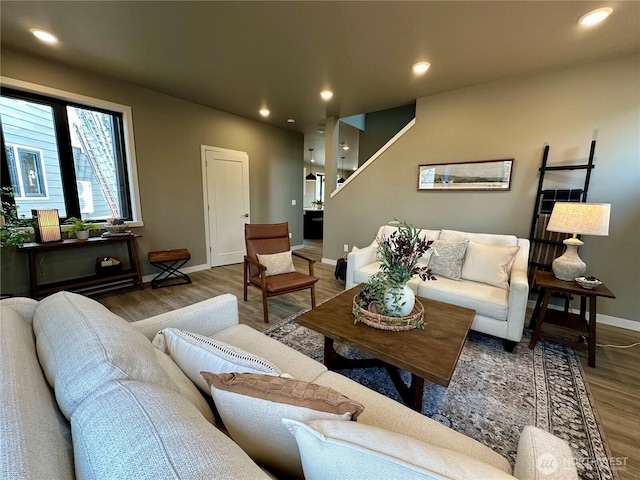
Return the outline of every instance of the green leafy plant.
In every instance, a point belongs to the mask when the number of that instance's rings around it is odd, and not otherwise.
[[[98,228],[97,225],[88,220],[83,220],[76,217],[70,217],[63,223],[66,225],[70,225],[70,227],[66,230],[70,237],[77,236],[78,231],[83,231],[94,230]]]
[[[14,200],[15,195],[11,187],[2,187],[1,192],[2,199],[1,204],[2,225],[0,227],[0,247],[13,246],[21,246],[26,242],[31,241],[33,237],[33,233],[32,228],[34,224],[33,220],[19,215],[17,207]]]
[[[312,200],[311,204],[317,206],[323,206],[324,202],[322,200],[318,199],[317,199],[313,201]]]
[[[372,276],[362,290],[358,301],[354,308],[354,317],[359,321],[358,314],[359,308],[371,311],[373,303],[375,312],[387,316],[394,316],[388,310],[385,304],[385,294],[391,297],[391,305],[399,310],[402,295],[399,291],[409,280],[413,275],[417,275],[423,280],[436,280],[436,278],[427,267],[418,265],[418,259],[431,248],[433,241],[420,238],[418,229],[405,222],[395,220],[389,224],[398,228],[390,235],[377,238],[377,251],[380,262],[380,271]]]

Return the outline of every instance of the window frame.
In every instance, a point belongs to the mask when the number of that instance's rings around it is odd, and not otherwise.
[[[32,147],[10,143],[5,143],[5,152],[10,147],[13,151],[13,161],[16,177],[21,191],[13,197],[18,200],[47,200],[49,199],[45,168],[43,160],[43,153],[41,149]],[[24,183],[25,179],[24,174],[23,162],[20,156],[21,152],[31,153],[37,155],[38,173],[39,182],[43,193],[39,195],[27,195]],[[9,169],[11,172],[11,165]]]
[[[122,145],[125,160],[126,176],[129,193],[127,197],[129,204],[131,219],[126,222],[128,226],[137,227],[143,226],[135,149],[132,108],[129,106],[57,89],[6,77],[0,75],[0,85],[4,88],[11,89],[13,93],[24,93],[27,98],[32,95],[35,102],[38,96],[45,97],[63,102],[73,107],[88,108],[121,115],[123,137]],[[61,167],[63,174],[63,182],[65,190],[76,188],[75,181],[75,172],[72,176],[64,174],[65,162],[62,157],[67,155],[72,155],[70,145],[71,145],[66,112],[66,105],[60,107],[61,112],[54,112],[62,120],[56,123],[56,134],[59,144],[59,153],[61,157]],[[78,216],[80,209],[79,205],[67,205],[67,209],[78,210]],[[73,158],[71,157],[69,165],[73,168]],[[58,127],[58,123],[65,125],[65,129]],[[3,164],[3,174],[6,172]]]

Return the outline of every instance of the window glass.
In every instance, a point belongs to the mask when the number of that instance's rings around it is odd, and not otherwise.
[[[0,100],[0,115],[5,143],[5,153],[9,169],[11,186],[15,195],[15,200],[20,216],[31,217],[31,209],[58,209],[60,216],[65,217],[67,213],[63,193],[62,180],[53,111],[51,106],[1,95]]]
[[[122,113],[105,110],[29,93],[3,89],[0,99],[0,115],[5,145],[3,160],[7,164],[10,184],[14,193],[19,215],[30,216],[32,209],[57,209],[62,218],[73,216],[86,219],[99,220],[118,218],[133,220],[127,160],[125,156],[123,118]],[[9,181],[2,179],[3,186],[9,186]]]
[[[117,116],[85,108],[67,106],[68,123],[70,132],[76,177],[77,194],[80,202],[81,213],[85,216],[90,215],[93,219],[122,218],[124,210],[119,185],[121,184],[117,153],[119,140],[116,134]]]

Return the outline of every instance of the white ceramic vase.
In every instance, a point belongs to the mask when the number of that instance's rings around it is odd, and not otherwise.
[[[413,309],[415,302],[415,295],[412,289],[405,283],[403,286],[388,290],[384,297],[384,303],[387,311],[392,316],[404,317],[410,314]]]

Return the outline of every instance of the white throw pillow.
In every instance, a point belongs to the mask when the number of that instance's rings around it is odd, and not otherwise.
[[[154,346],[171,357],[181,370],[204,392],[210,395],[210,388],[200,373],[202,370],[216,373],[235,372],[262,373],[272,375],[281,375],[282,371],[268,360],[236,347],[215,339],[174,328],[167,328],[157,333],[153,341]]]
[[[519,250],[519,246],[508,246],[486,245],[473,242],[469,242],[466,253],[461,275],[463,279],[474,281],[491,285],[505,289],[509,289],[509,276],[514,257]]]
[[[446,448],[430,444],[411,437],[366,424],[351,422],[339,422],[328,420],[314,420],[302,422],[285,418],[283,422],[294,435],[299,449],[306,480],[361,479],[443,480],[452,478],[475,480],[482,479],[501,480],[514,478],[499,469],[474,458]]]
[[[356,418],[363,409],[362,405],[351,400],[330,388],[290,378],[251,374],[223,374],[217,375],[201,372],[211,386],[211,393],[220,416],[232,439],[256,462],[285,475],[288,478],[304,478],[298,449],[294,438],[282,422],[284,418],[299,420],[324,419],[347,421]]]
[[[265,274],[267,276],[277,275],[285,273],[295,272],[295,268],[293,264],[291,251],[284,252],[273,254],[257,254],[258,261],[267,268]]]
[[[454,280],[461,280],[462,267],[468,243],[468,239],[461,242],[445,242],[441,240],[435,240],[431,246],[432,254],[430,258],[428,266],[434,275],[439,275]]]

